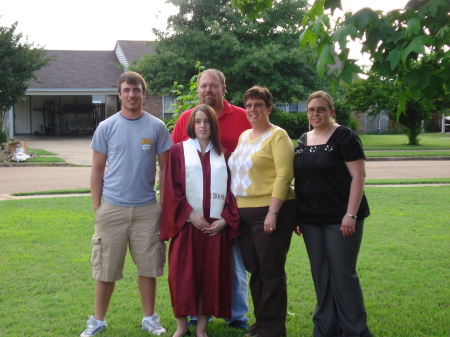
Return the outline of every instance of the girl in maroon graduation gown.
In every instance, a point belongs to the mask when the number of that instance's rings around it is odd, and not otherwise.
[[[163,207],[161,222],[161,240],[171,239],[169,250],[169,285],[172,304],[178,327],[173,337],[189,335],[187,316],[198,316],[196,336],[206,337],[206,328],[209,316],[231,318],[231,244],[240,233],[238,212],[235,200],[229,189],[230,180],[227,165],[229,153],[224,153],[221,146],[218,123],[215,111],[209,106],[204,104],[198,106],[191,115],[187,127],[188,140],[172,146],[169,153],[165,178]]]

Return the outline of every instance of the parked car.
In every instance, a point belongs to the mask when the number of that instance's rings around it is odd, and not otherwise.
[[[446,116],[444,117],[445,121],[445,132],[450,132],[450,116]]]

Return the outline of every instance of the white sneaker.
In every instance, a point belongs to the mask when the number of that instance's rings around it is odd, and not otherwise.
[[[142,329],[147,331],[154,335],[160,335],[166,333],[166,329],[165,329],[161,326],[161,322],[156,312],[154,315],[149,319],[143,320],[142,323]]]
[[[81,333],[80,337],[87,337],[96,335],[101,332],[106,328],[106,321],[105,324],[98,327],[97,326],[97,322],[95,318],[91,315],[88,320],[86,324],[86,328],[82,334]]]

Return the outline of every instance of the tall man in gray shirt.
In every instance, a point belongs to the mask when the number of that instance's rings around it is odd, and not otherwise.
[[[95,312],[88,320],[86,330],[79,336],[83,337],[96,335],[106,328],[105,318],[116,281],[123,277],[123,267],[128,245],[138,273],[138,285],[141,297],[143,311],[142,328],[155,335],[160,335],[166,332],[155,312],[156,278],[163,274],[165,259],[165,243],[159,240],[161,208],[156,199],[155,187],[156,157],[158,157],[160,172],[160,186],[164,186],[164,176],[168,151],[172,143],[169,132],[163,122],[142,110],[142,106],[146,90],[146,84],[142,76],[134,72],[125,72],[118,79],[118,95],[123,105],[120,111],[101,123],[94,134],[91,146],[93,150],[93,159],[91,175],[91,190],[93,207],[95,214],[95,233],[92,239],[93,246],[92,259],[93,276],[96,280],[95,289]],[[161,189],[160,202],[164,196]],[[109,167],[105,172],[107,162]]]

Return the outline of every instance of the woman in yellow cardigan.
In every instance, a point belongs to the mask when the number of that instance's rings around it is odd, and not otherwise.
[[[241,220],[242,236],[238,239],[245,267],[251,275],[250,286],[256,321],[246,336],[275,337],[286,335],[287,289],[285,269],[286,256],[290,246],[291,237],[296,225],[296,206],[295,195],[290,186],[293,176],[293,164],[294,152],[293,145],[286,131],[270,123],[269,118],[272,108],[272,95],[267,88],[255,86],[245,92],[244,101],[247,117],[252,127],[241,134],[238,145],[229,160],[232,180],[232,191],[236,198]]]

